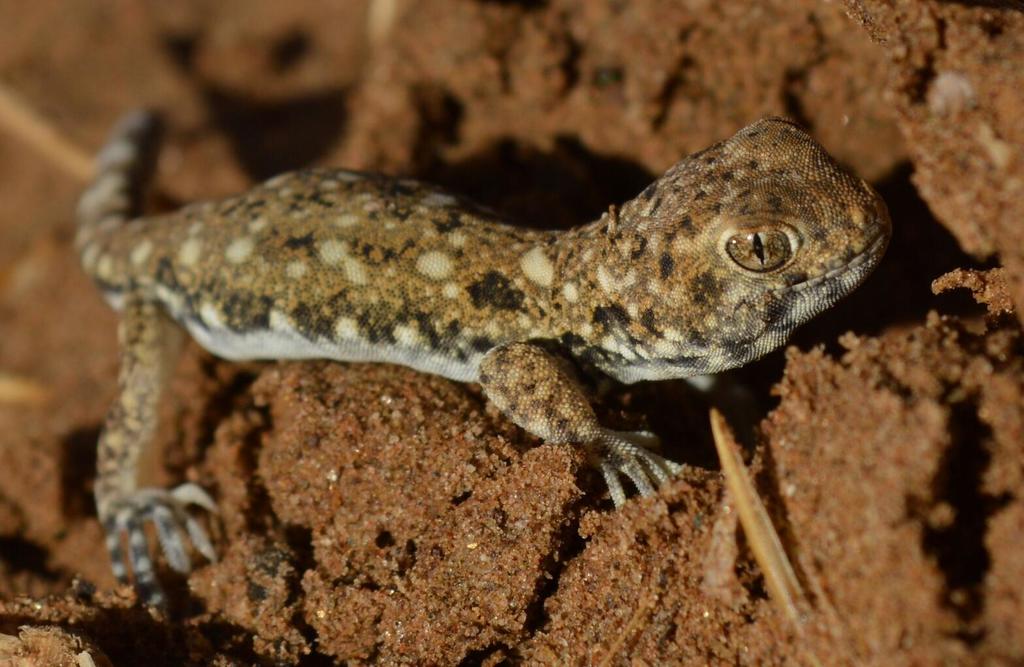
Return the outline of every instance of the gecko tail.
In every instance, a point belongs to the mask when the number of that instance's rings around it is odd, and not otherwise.
[[[162,131],[162,123],[157,113],[147,110],[137,110],[124,115],[115,126],[108,140],[96,158],[96,170],[94,179],[80,197],[76,211],[77,227],[75,242],[77,250],[81,252],[100,238],[138,215],[146,188],[153,174]]]

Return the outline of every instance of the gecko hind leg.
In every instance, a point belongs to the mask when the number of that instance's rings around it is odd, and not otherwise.
[[[154,525],[159,544],[173,570],[186,573],[191,567],[185,536],[204,557],[215,561],[216,554],[204,529],[188,511],[190,505],[216,512],[215,504],[208,494],[195,484],[187,483],[170,490],[137,487],[137,476],[140,457],[150,445],[157,426],[159,400],[182,339],[182,331],[153,303],[129,297],[125,302],[120,330],[122,349],[122,366],[119,379],[120,395],[110,410],[98,446],[98,473],[95,491],[98,514],[106,535],[105,542],[111,558],[112,570],[119,582],[128,582],[130,571],[141,601],[162,607],[166,601],[155,575],[155,570],[144,528],[148,521]],[[127,540],[127,552],[123,549],[122,540]]]
[[[681,467],[650,450],[660,443],[655,435],[647,431],[625,432],[614,431],[601,426],[584,392],[563,360],[551,354],[541,347],[528,343],[510,343],[493,348],[482,359],[479,371],[479,380],[488,398],[511,420],[529,432],[550,442],[575,444],[586,448],[595,466],[601,471],[616,507],[621,507],[627,498],[619,476],[630,479],[642,496],[653,495],[657,486],[668,481]]]

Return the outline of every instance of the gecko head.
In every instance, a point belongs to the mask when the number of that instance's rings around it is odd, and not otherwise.
[[[885,203],[867,184],[845,171],[803,129],[785,119],[767,118],[746,127],[731,138],[683,160],[622,209],[623,226],[636,238],[657,239],[657,247],[647,262],[649,293],[643,296],[659,301],[661,313],[679,313],[673,323],[671,314],[659,326],[678,333],[677,338],[692,342],[685,350],[707,349],[706,371],[712,372],[745,364],[782,344],[794,328],[821,312],[858,286],[879,262],[892,231]]]

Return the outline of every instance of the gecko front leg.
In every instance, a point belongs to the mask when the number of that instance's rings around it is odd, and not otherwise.
[[[115,576],[126,583],[130,566],[141,600],[161,607],[166,601],[157,581],[144,529],[145,521],[153,521],[158,539],[171,567],[183,573],[191,569],[182,532],[184,528],[197,550],[213,561],[216,554],[203,528],[185,509],[190,505],[197,505],[212,511],[216,509],[212,499],[198,485],[186,483],[171,490],[137,487],[138,460],[151,443],[157,425],[159,400],[183,340],[183,333],[155,303],[128,298],[124,306],[119,332],[122,352],[122,363],[119,379],[119,396],[109,411],[98,445],[98,474],[94,491],[100,520],[106,534],[106,542]],[[127,554],[121,543],[127,539]]]
[[[625,503],[626,495],[618,475],[627,476],[643,496],[652,495],[657,485],[666,482],[671,475],[681,470],[681,466],[662,457],[647,448],[657,445],[657,438],[648,432],[619,432],[602,427],[583,391],[563,362],[537,345],[517,342],[498,346],[490,350],[482,359],[479,370],[479,380],[488,398],[512,421],[529,432],[549,442],[579,445],[585,447],[604,478],[615,506],[620,507]]]

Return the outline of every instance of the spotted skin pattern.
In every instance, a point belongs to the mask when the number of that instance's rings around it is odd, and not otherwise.
[[[216,508],[210,496],[192,484],[168,491],[136,487],[137,462],[156,430],[156,407],[183,329],[213,354],[229,359],[325,359],[396,363],[463,382],[479,382],[488,398],[516,424],[546,441],[583,446],[605,478],[616,507],[625,503],[624,477],[646,496],[679,468],[652,451],[658,440],[648,432],[614,432],[600,425],[577,379],[582,374],[606,375],[623,382],[691,377],[740,366],[780,346],[795,327],[827,308],[862,282],[883,255],[892,229],[885,205],[868,185],[845,172],[799,126],[779,118],[762,119],[721,142],[676,164],[634,199],[571,231],[542,231],[520,227],[465,199],[418,182],[344,170],[310,169],[284,174],[233,198],[188,206],[173,214],[134,219],[156,146],[156,117],[139,111],[123,119],[98,159],[97,177],[79,202],[76,244],[84,267],[122,317],[121,389],[99,441],[96,499],[116,575],[126,581],[131,571],[144,601],[163,604],[142,526],[152,521],[170,566],[188,571],[185,535],[207,559],[216,553],[188,506]]]

